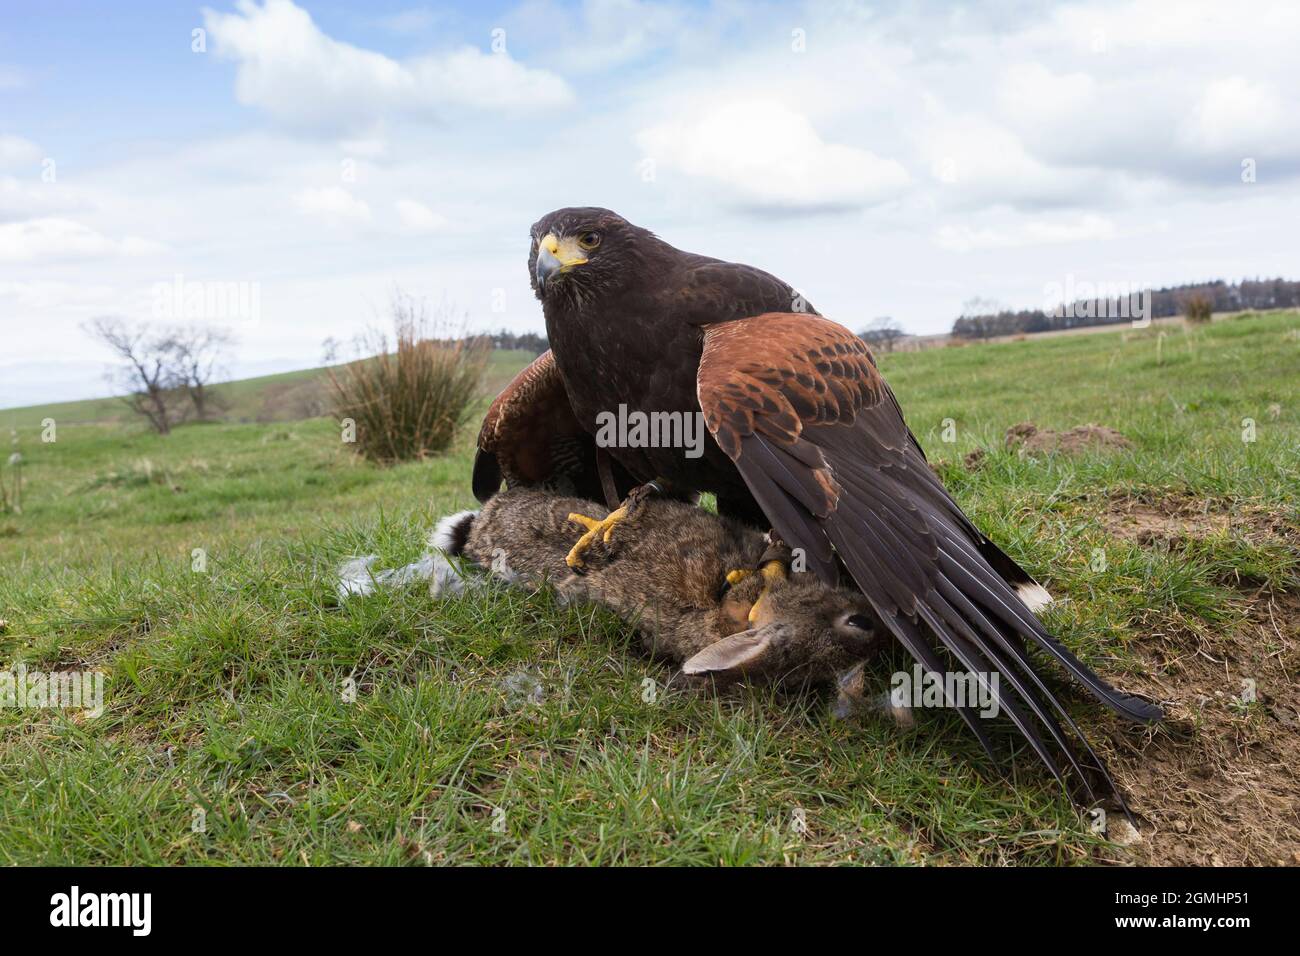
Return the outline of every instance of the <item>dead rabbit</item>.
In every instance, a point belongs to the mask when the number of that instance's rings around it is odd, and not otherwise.
[[[635,626],[647,652],[680,665],[685,676],[727,681],[743,678],[767,682],[829,684],[839,686],[841,710],[861,702],[861,666],[880,645],[880,628],[867,600],[855,592],[825,586],[757,531],[681,501],[649,496],[620,526],[615,541],[598,540],[584,554],[580,572],[565,562],[578,538],[609,511],[594,502],[532,489],[511,489],[495,495],[479,512],[463,512],[441,520],[431,543],[451,556],[460,556],[501,579],[531,585],[549,583],[565,601],[592,601],[606,606]]]

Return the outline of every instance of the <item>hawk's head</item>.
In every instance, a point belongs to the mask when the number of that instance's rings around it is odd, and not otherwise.
[[[612,211],[597,207],[572,207],[554,211],[541,218],[530,230],[529,274],[534,294],[545,303],[567,302],[579,306],[596,297],[618,290],[640,276],[650,241],[654,238],[649,231],[633,225]]]

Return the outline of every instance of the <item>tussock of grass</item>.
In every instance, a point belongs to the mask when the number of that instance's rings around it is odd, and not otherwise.
[[[374,354],[328,371],[334,413],[349,430],[359,452],[371,460],[383,464],[420,459],[439,454],[449,446],[478,395],[491,346],[480,340],[448,339],[446,323],[436,321],[422,302],[398,295],[393,302],[394,338],[391,348],[386,336],[373,332],[367,337],[365,351]]]

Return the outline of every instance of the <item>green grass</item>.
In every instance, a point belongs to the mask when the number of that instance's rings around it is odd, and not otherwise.
[[[600,610],[558,607],[548,594],[501,590],[439,603],[420,586],[338,604],[333,573],[347,556],[376,552],[385,566],[415,559],[435,518],[468,505],[472,428],[445,459],[381,469],[356,461],[330,420],[185,426],[163,439],[123,425],[62,423],[55,444],[40,443],[37,410],[17,421],[25,468],[24,513],[0,516],[0,663],[22,661],[31,669],[102,668],[107,675],[106,714],[91,720],[64,711],[0,709],[0,863],[982,863],[1059,864],[1100,860],[1116,852],[1102,845],[1025,751],[1007,755],[1004,779],[951,716],[922,715],[917,732],[899,733],[879,722],[835,723],[822,697],[747,690],[714,699],[665,687],[671,672],[634,652],[627,627]],[[1215,627],[1231,626],[1234,583],[1295,586],[1296,554],[1234,530],[1172,555],[1107,536],[1100,517],[1115,496],[1192,499],[1223,508],[1250,505],[1295,521],[1300,478],[1299,315],[1287,314],[1223,322],[1186,332],[1121,332],[886,356],[881,360],[914,429],[975,521],[1068,601],[1048,622],[1084,658],[1122,683],[1151,614],[1177,615]],[[1132,454],[1027,460],[1000,449],[1003,429],[1026,418],[1056,428],[1092,421],[1121,429],[1137,446]],[[967,472],[960,457],[979,446],[990,450],[980,469]],[[1100,712],[1080,698],[1072,708],[1086,727]],[[1257,421],[1257,441],[1241,442],[1241,418]],[[883,685],[903,656],[872,672]],[[942,442],[944,418],[955,420],[955,442]],[[195,548],[206,553],[206,571],[192,571]],[[1098,549],[1108,558],[1104,572],[1089,567]]]

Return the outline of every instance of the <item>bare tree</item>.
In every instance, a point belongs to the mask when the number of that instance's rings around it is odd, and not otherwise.
[[[904,338],[906,334],[898,321],[887,315],[873,320],[867,328],[859,333],[859,337],[872,346],[876,346],[887,352],[892,352],[898,340]]]
[[[100,317],[86,324],[83,328],[113,352],[122,364],[109,373],[110,380],[128,393],[122,399],[136,413],[144,417],[159,434],[168,434],[174,424],[183,418],[185,409],[176,399],[183,398],[166,335],[160,335],[147,325],[130,323],[116,317]]]
[[[211,388],[212,381],[224,371],[225,352],[234,342],[234,335],[228,330],[211,326],[188,325],[169,328],[159,337],[158,346],[164,353],[171,366],[177,387],[183,388],[191,400],[194,413],[199,420],[207,420],[212,412],[223,407],[221,399]]]

